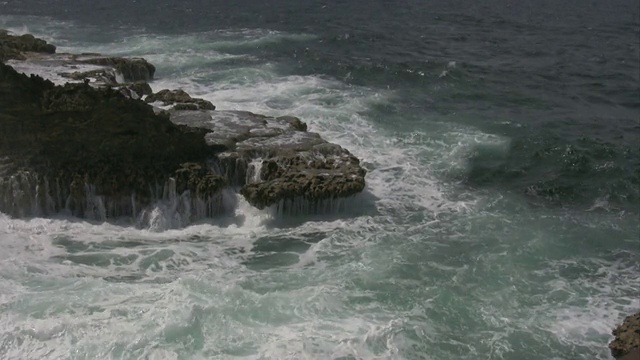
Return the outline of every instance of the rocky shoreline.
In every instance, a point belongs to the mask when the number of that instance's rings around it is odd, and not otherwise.
[[[619,360],[636,360],[640,359],[640,310],[634,314],[627,316],[620,325],[615,328],[612,333],[616,337],[610,342],[609,347],[613,357]]]
[[[98,54],[59,54],[53,45],[29,35],[16,36],[0,29],[0,211],[15,217],[46,216],[62,213],[103,221],[124,216],[143,218],[146,211],[159,201],[172,202],[181,224],[225,212],[224,191],[232,191],[241,195],[252,205],[260,209],[275,207],[290,213],[331,211],[334,200],[347,198],[364,191],[366,173],[355,156],[341,146],[327,142],[316,133],[309,132],[305,123],[293,116],[273,117],[239,111],[219,111],[208,101],[192,97],[180,89],[166,89],[153,94],[148,82],[153,80],[156,68],[144,59],[111,57]]]

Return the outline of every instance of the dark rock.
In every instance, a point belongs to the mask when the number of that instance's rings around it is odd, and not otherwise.
[[[173,103],[186,103],[191,102],[192,98],[189,94],[182,90],[172,90],[164,89],[156,93],[151,95],[146,98],[146,102],[151,102],[162,101],[165,105],[169,105]]]
[[[99,100],[101,93],[95,91],[85,84],[66,84],[61,87],[55,87],[44,91],[42,101],[42,107],[44,111],[48,113],[61,112],[76,112],[89,111],[94,107]]]
[[[32,34],[27,34],[19,36],[9,34],[6,30],[0,29],[0,61],[3,62],[10,59],[25,59],[24,52],[55,53],[56,47],[41,39],[35,38]]]
[[[99,218],[136,213],[158,199],[169,199],[188,207],[186,196],[193,195],[191,206],[213,215],[213,207],[223,207],[221,188],[228,186],[236,188],[254,207],[263,208],[283,204],[320,204],[356,194],[364,189],[366,173],[355,156],[341,146],[329,143],[315,133],[307,131],[307,124],[292,116],[273,117],[241,111],[215,111],[215,106],[206,100],[192,97],[182,90],[163,90],[154,95],[146,81],[153,77],[156,68],[145,60],[106,57],[96,54],[46,54],[26,53],[14,46],[13,51],[27,60],[10,63],[25,72],[43,68],[58,83],[77,81],[60,86],[36,76],[21,75],[5,64],[0,69],[0,211],[16,216],[47,215],[65,209],[78,216]],[[154,102],[173,107],[168,111],[147,105]],[[144,210],[142,218],[152,221],[149,211]],[[118,83],[119,72],[127,83]],[[138,100],[146,94],[145,102]],[[184,214],[193,214],[188,208]]]
[[[175,109],[169,112],[173,123],[209,129],[213,131],[205,136],[209,145],[228,149],[218,155],[219,166],[232,185],[241,187],[240,191],[250,204],[261,209],[278,203],[283,200],[301,199],[312,203],[351,196],[364,190],[366,171],[361,167],[357,158],[339,145],[328,143],[317,134],[305,131],[307,125],[294,117],[281,117],[275,118],[243,111],[212,111],[206,112],[176,111]]]
[[[96,88],[105,87],[116,87],[120,89],[124,87],[135,92],[138,96],[129,96],[135,98],[153,93],[147,81],[151,79],[156,68],[142,59],[133,59],[106,57],[93,54],[78,55],[61,53],[52,54],[32,53],[21,53],[21,58],[10,63],[16,70],[28,73],[36,69],[40,69],[51,75],[49,79],[60,84],[71,82],[87,83]]]
[[[295,130],[302,131],[307,131],[307,124],[303,122],[298,118],[293,116],[280,116],[282,117],[278,117],[278,119],[287,121]]]
[[[174,105],[173,109],[178,110],[191,110],[191,111],[200,109],[197,104],[193,103],[178,103]]]
[[[115,86],[114,88],[118,89],[122,95],[126,97],[131,99],[138,100],[142,98],[142,96],[151,94],[152,90],[149,84],[142,81],[133,83],[125,84]]]
[[[99,69],[85,71],[78,71],[70,73],[64,72],[60,74],[63,77],[68,78],[74,80],[82,81],[89,80],[89,81],[93,79],[94,82],[100,82],[106,85],[111,86],[115,86],[118,84],[115,75],[110,68],[103,68]]]
[[[613,330],[614,340],[610,342],[609,346],[612,356],[617,359],[631,360],[640,359],[640,311],[625,318],[621,324]]]
[[[260,181],[243,186],[240,193],[253,205],[261,209],[275,204],[284,199],[290,200],[300,198],[310,202],[347,197],[354,195],[362,191],[365,185],[364,177],[366,173],[359,165],[359,161],[345,150],[345,154],[338,158],[328,160],[319,158],[310,162],[306,155],[295,155],[290,157],[280,156],[275,156],[263,162],[260,174]]]
[[[227,184],[226,178],[216,174],[203,164],[199,163],[184,163],[175,173],[178,192],[183,192],[187,190],[192,191],[198,198],[208,198],[213,196],[220,192]]]
[[[215,110],[215,106],[210,102],[206,100],[198,98],[193,98],[187,93],[181,89],[173,90],[163,89],[157,93],[149,95],[145,100],[146,102],[151,103],[159,101],[163,103],[166,106],[174,104],[174,110]]]
[[[18,73],[9,66],[0,63],[0,211],[15,216],[31,216],[38,212],[42,215],[55,213],[65,208],[80,217],[92,212],[97,205],[92,203],[92,194],[102,196],[103,207],[114,214],[124,215],[148,205],[159,196],[153,190],[175,176],[181,180],[176,183],[181,190],[189,189],[195,194],[210,195],[224,185],[222,178],[204,170],[204,161],[214,156],[214,149],[206,144],[204,138],[209,131],[172,124],[166,115],[156,115],[152,107],[141,101],[127,99],[112,89],[96,89],[84,84],[70,84],[59,86],[36,76],[29,77]],[[185,175],[185,163],[203,164],[199,171],[191,170]]]
[[[127,84],[126,87],[134,91],[140,96],[146,95],[150,95],[153,93],[151,88],[149,84],[147,82],[143,81],[139,81],[129,84]]]
[[[152,80],[155,73],[155,66],[149,63],[144,58],[102,57],[88,57],[78,57],[77,61],[81,63],[112,67],[119,73],[122,75],[125,82],[148,81]]]
[[[215,110],[216,108],[211,102],[206,100],[197,98],[193,98],[193,103],[197,105],[200,110]]]

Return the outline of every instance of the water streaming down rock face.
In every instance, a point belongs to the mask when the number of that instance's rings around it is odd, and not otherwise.
[[[227,149],[216,156],[219,170],[228,179],[229,183],[240,188],[240,193],[253,205],[261,209],[274,205],[289,209],[295,208],[304,213],[326,208],[325,203],[333,199],[349,197],[364,190],[364,179],[366,172],[360,165],[359,160],[348,151],[339,145],[330,143],[321,138],[319,134],[307,131],[307,125],[297,118],[292,116],[272,117],[244,111],[192,111],[170,110],[170,118],[174,123],[208,129],[212,131],[205,136],[208,145]],[[308,206],[282,206],[287,203],[308,203]]]
[[[252,103],[238,102],[237,107],[259,113],[294,112],[310,122],[311,128],[366,157],[372,171],[367,184],[378,197],[379,215],[304,222],[291,227],[267,226],[259,221],[263,214],[241,200],[237,213],[243,211],[249,221],[238,227],[204,224],[158,233],[122,226],[61,219],[8,219],[0,214],[1,262],[2,303],[0,357],[22,359],[26,353],[39,358],[64,358],[74,351],[78,358],[335,358],[357,358],[510,359],[565,358],[606,359],[610,328],[626,314],[638,308],[636,225],[630,226],[616,210],[600,208],[586,213],[569,209],[558,214],[543,208],[532,209],[504,190],[487,194],[462,186],[452,195],[453,185],[431,182],[434,161],[446,168],[466,158],[450,148],[477,142],[446,137],[451,131],[435,125],[425,114],[415,115],[424,121],[411,127],[392,116],[350,106],[359,88],[340,90],[337,103],[312,103],[329,90],[320,88],[311,95],[295,89],[296,101],[274,111],[261,104],[282,102],[278,94],[257,95],[253,84],[233,87]],[[149,229],[163,229],[171,225],[171,207],[157,206]],[[172,75],[160,66],[165,88],[182,87],[185,70],[180,63]],[[210,76],[204,81],[215,90],[242,82]],[[146,45],[150,52],[176,53],[172,43],[192,44],[172,35],[173,42],[165,47]],[[384,100],[383,105],[411,118],[412,112],[393,98]],[[191,93],[208,98],[222,108],[234,108],[224,98],[185,88]],[[276,76],[274,88],[309,81]],[[362,122],[349,121],[350,112],[362,114]],[[458,205],[467,207],[463,214],[448,211]],[[215,66],[201,66],[197,71],[216,71]],[[117,40],[109,46],[121,54]],[[468,135],[483,135],[473,126]],[[474,41],[460,42],[470,48]],[[151,36],[143,34],[145,45]]]
[[[7,178],[0,178],[0,210],[14,217],[36,217],[66,214],[82,218],[101,221],[126,217],[136,220],[137,224],[144,227],[153,222],[151,213],[158,207],[172,214],[164,216],[177,218],[169,227],[181,227],[199,219],[216,216],[230,211],[233,206],[223,194],[223,188],[212,194],[199,194],[188,190],[179,190],[179,185],[174,177],[169,178],[164,184],[148,184],[150,198],[144,201],[133,192],[129,195],[115,196],[105,196],[98,193],[95,185],[78,179],[70,184],[66,184],[60,178],[50,181],[47,177],[27,172],[20,172]]]
[[[140,96],[134,91],[113,91],[114,84],[100,80],[128,69],[137,73],[128,77],[128,81],[151,79],[156,68],[142,59],[133,59],[65,54],[23,56],[17,66],[30,74],[54,74],[83,83],[57,86],[39,77],[23,77],[10,67],[2,65],[0,74],[7,84],[1,88],[6,112],[0,122],[5,134],[17,134],[16,138],[3,142],[0,153],[8,160],[0,169],[0,191],[3,195],[0,210],[14,216],[46,216],[62,212],[89,219],[104,220],[126,216],[139,219],[138,224],[154,223],[161,208],[169,222],[158,227],[183,226],[193,220],[218,215],[228,210],[221,192],[227,185],[237,189],[253,205],[261,209],[272,206],[283,210],[274,213],[324,212],[334,208],[333,199],[351,196],[364,190],[365,171],[355,156],[341,146],[327,142],[316,133],[307,132],[307,125],[294,116],[271,117],[243,111],[214,111],[215,106],[206,100],[192,98],[182,90],[163,90],[148,97],[148,102],[162,101],[164,106],[177,104],[167,112],[135,100]],[[69,73],[77,64],[99,65],[103,68]],[[167,202],[151,212],[144,209],[159,202]],[[24,116],[28,121],[22,122],[16,119]]]
[[[258,157],[259,158],[252,159],[248,165],[248,169],[245,182],[247,184],[259,182],[261,181],[261,172],[264,161],[262,158]]]

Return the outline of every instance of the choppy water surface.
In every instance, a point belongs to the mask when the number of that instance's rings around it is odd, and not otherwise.
[[[225,109],[239,109],[274,115],[293,114],[308,122],[311,130],[350,149],[368,169],[367,190],[356,209],[339,216],[274,218],[240,201],[234,214],[178,229],[138,229],[128,224],[103,224],[74,219],[13,219],[0,215],[0,359],[169,359],[173,358],[332,359],[607,359],[611,327],[625,314],[640,307],[639,175],[638,10],[623,2],[612,2],[605,11],[596,4],[536,7],[461,6],[408,3],[403,4],[309,3],[295,5],[277,2],[233,7],[192,1],[162,4],[117,2],[90,12],[85,3],[48,5],[46,13],[33,1],[0,3],[0,27],[40,35],[59,45],[59,51],[145,56],[159,68],[153,90],[180,87]]]

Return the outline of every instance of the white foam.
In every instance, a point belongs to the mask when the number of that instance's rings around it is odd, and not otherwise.
[[[72,70],[69,66],[61,65],[53,58],[49,61],[44,62],[40,61],[23,61],[11,60],[7,61],[7,64],[12,66],[16,71],[29,75],[36,75],[49,80],[58,85],[62,85],[66,83],[79,83],[83,80],[74,80],[60,75],[63,73],[68,73],[72,71],[82,72],[95,70],[105,68],[100,66],[84,64],[80,64],[74,65]],[[64,56],[60,56],[60,58],[65,58]]]
[[[180,229],[171,229],[172,210],[157,208],[158,226],[140,230],[132,226],[90,222],[72,218],[17,220],[0,215],[0,289],[0,343],[8,345],[0,351],[3,358],[65,358],[71,353],[98,358],[339,358],[393,359],[418,355],[434,359],[454,358],[456,350],[472,357],[513,357],[532,351],[518,346],[537,346],[548,355],[567,349],[581,349],[579,355],[604,358],[610,329],[623,315],[640,306],[638,299],[627,295],[639,288],[636,266],[629,262],[589,262],[589,267],[601,269],[592,277],[565,278],[557,274],[564,264],[544,263],[542,271],[549,271],[549,297],[534,309],[518,302],[519,290],[509,270],[529,271],[505,260],[541,243],[514,232],[514,227],[530,218],[506,217],[491,206],[510,199],[497,193],[481,200],[476,193],[454,201],[447,196],[455,184],[442,184],[442,172],[465,172],[468,161],[478,152],[487,151],[499,158],[509,153],[509,139],[447,124],[401,132],[381,126],[365,115],[372,105],[393,101],[394,93],[352,86],[319,76],[280,76],[272,64],[245,64],[208,70],[195,62],[226,61],[223,48],[233,46],[231,39],[191,64],[188,53],[172,58],[169,49],[157,49],[163,37],[131,38],[128,50],[179,63],[153,84],[155,90],[181,87],[193,95],[210,100],[221,109],[246,110],[269,115],[297,115],[328,140],[350,149],[368,169],[367,187],[377,212],[334,219],[291,219],[290,223],[273,221],[268,211],[260,211],[238,198],[233,213],[223,218],[199,222]],[[458,340],[451,337],[459,324],[427,316],[425,310],[483,324]],[[410,310],[402,300],[390,304],[392,292],[421,299]],[[461,308],[437,308],[437,297],[448,293]],[[424,282],[410,281],[416,275],[406,266],[427,264]],[[559,219],[543,238],[552,238],[561,229],[578,225]],[[465,217],[446,222],[426,215],[464,212]],[[484,266],[500,279],[480,278]],[[427,281],[437,271],[446,273],[446,279]],[[489,229],[484,239],[477,235],[476,229]],[[103,48],[111,51],[122,44],[112,43]],[[541,213],[531,212],[524,215],[539,219]],[[425,215],[417,221],[406,219],[417,214]],[[191,39],[179,36],[172,44]],[[498,288],[494,292],[485,281]],[[469,211],[484,206],[481,212]]]
[[[390,134],[380,130],[359,114],[375,103],[387,101],[394,94],[374,91],[363,88],[346,87],[338,82],[313,76],[285,76],[265,81],[259,81],[249,86],[232,86],[228,83],[215,83],[208,94],[201,88],[192,88],[202,97],[213,102],[221,109],[242,109],[275,116],[290,114],[297,116],[310,125],[310,131],[317,131],[327,140],[338,144],[348,149],[373,168],[367,176],[367,187],[383,202],[398,204],[411,204],[434,211],[440,211],[445,208],[454,209],[467,208],[471,204],[451,203],[443,197],[439,182],[430,175],[432,164],[426,164],[421,159],[425,152],[436,154],[440,153],[440,158],[459,157],[456,161],[464,163],[466,154],[455,148],[443,149],[442,144],[402,144],[394,140]],[[479,140],[469,137],[463,146],[471,146]]]
[[[448,202],[442,193],[441,185],[432,174],[432,165],[421,163],[420,158],[426,153],[442,153],[443,149],[432,144],[408,144],[404,146],[393,140],[393,134],[382,132],[360,114],[374,104],[387,101],[395,95],[391,92],[374,91],[370,89],[348,86],[336,80],[313,76],[279,76],[273,64],[258,61],[218,68],[212,63],[246,55],[232,55],[224,52],[244,46],[257,46],[282,41],[309,41],[313,36],[302,34],[289,34],[275,31],[256,29],[239,29],[174,36],[162,36],[142,34],[133,34],[114,43],[62,49],[78,52],[88,51],[125,55],[144,56],[158,66],[158,79],[151,84],[154,92],[165,88],[181,88],[195,97],[201,97],[212,102],[221,110],[243,110],[277,116],[290,114],[298,116],[310,125],[310,130],[319,132],[323,137],[348,149],[372,167],[367,179],[368,189],[378,197],[381,205],[411,204],[416,207],[437,211],[468,208],[472,203]],[[456,161],[463,163],[466,155],[455,149],[445,149],[442,159],[449,163]],[[461,147],[470,146],[461,142]]]

